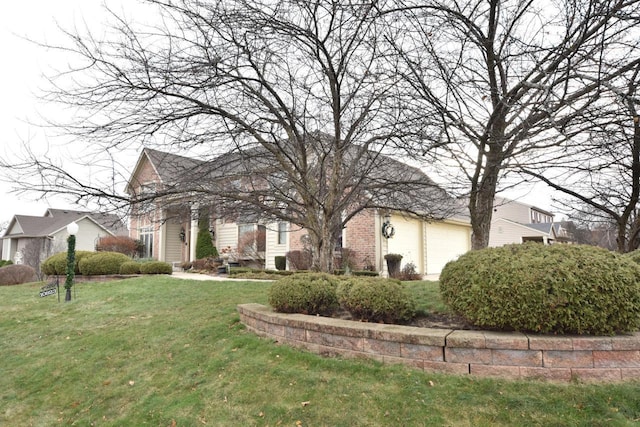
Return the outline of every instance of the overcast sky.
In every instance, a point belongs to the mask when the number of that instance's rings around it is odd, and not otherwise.
[[[32,148],[39,151],[59,141],[51,129],[45,129],[30,123],[42,123],[41,117],[54,117],[58,113],[57,109],[38,100],[38,94],[46,82],[42,74],[50,74],[55,69],[64,69],[67,58],[59,52],[47,50],[23,39],[25,38],[54,44],[63,42],[64,38],[58,26],[69,29],[75,26],[83,27],[87,23],[91,29],[99,28],[105,17],[102,0],[22,0],[4,2],[0,16],[0,47],[3,59],[0,71],[0,155],[10,156],[18,151],[23,141],[27,141]],[[42,200],[37,194],[19,195],[11,194],[11,186],[0,181],[0,223],[8,220],[15,214],[42,215],[47,207],[76,208],[67,201],[62,199]],[[122,0],[108,0],[109,7],[122,9]],[[59,157],[53,148],[51,155]]]
[[[3,59],[0,71],[0,155],[10,155],[18,150],[24,140],[36,151],[43,150],[52,143],[58,142],[53,131],[44,129],[29,122],[41,122],[41,117],[55,117],[59,110],[43,103],[36,94],[47,84],[42,74],[50,74],[55,69],[64,69],[67,58],[58,51],[49,51],[23,39],[27,38],[52,44],[63,43],[64,38],[58,26],[69,29],[87,24],[95,34],[101,34],[100,27],[106,20],[106,14],[102,6],[103,0],[21,0],[4,2],[0,19],[0,47]],[[72,204],[62,199],[41,200],[37,194],[19,196],[12,194],[10,185],[0,182],[0,223],[7,221],[15,214],[42,215],[47,207],[64,208],[75,208]],[[508,193],[509,197],[522,196],[522,200],[546,209],[550,208],[549,193],[540,185],[535,192]],[[134,0],[106,0],[109,7],[115,10],[126,8],[131,12]],[[58,158],[60,153],[52,152]]]

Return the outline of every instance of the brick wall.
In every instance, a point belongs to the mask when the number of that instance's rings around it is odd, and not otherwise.
[[[375,234],[377,231],[375,224],[375,210],[368,209],[361,212],[352,218],[346,225],[346,229],[344,246],[356,252],[356,263],[358,268],[361,269],[368,265],[376,266],[376,243]]]
[[[369,264],[376,266],[376,243],[375,234],[377,231],[375,224],[375,210],[365,210],[353,217],[346,225],[344,236],[344,247],[354,250],[356,253],[356,262],[357,268],[362,268]],[[304,249],[301,241],[301,237],[307,234],[306,230],[293,225],[292,230],[289,235],[290,241],[289,250],[291,251]]]
[[[493,377],[520,379],[532,378],[559,381],[570,381],[575,378],[587,381],[615,381],[640,380],[640,333],[629,335],[609,337],[574,336],[570,337],[533,335],[482,331],[469,331],[412,327],[358,322],[298,314],[274,313],[270,308],[257,304],[238,305],[241,320],[251,332],[323,355],[359,358],[364,357],[387,363],[400,363],[426,371]]]

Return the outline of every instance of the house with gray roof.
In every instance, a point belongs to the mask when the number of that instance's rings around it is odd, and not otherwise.
[[[200,228],[206,224],[214,245],[220,250],[236,252],[246,236],[256,235],[256,248],[265,268],[275,270],[275,259],[291,252],[302,252],[306,250],[307,231],[296,225],[269,216],[269,212],[256,212],[254,204],[232,204],[227,212],[224,205],[208,198],[209,186],[228,185],[228,191],[243,192],[243,183],[256,172],[263,177],[270,173],[271,179],[266,190],[284,192],[291,185],[280,177],[272,157],[261,146],[227,154],[205,161],[147,148],[143,149],[125,189],[133,201],[129,221],[130,237],[139,240],[144,248],[143,256],[175,264],[195,260],[197,238]],[[349,249],[355,266],[385,273],[386,267],[384,256],[389,253],[403,254],[403,265],[414,264],[416,272],[427,275],[439,273],[444,265],[470,249],[471,226],[467,215],[463,215],[458,202],[440,188],[422,171],[383,155],[353,157],[347,152],[344,159],[351,167],[359,161],[367,162],[369,171],[362,179],[372,181],[367,195],[370,205],[347,222],[336,250]],[[394,179],[403,184],[407,191],[387,191],[382,185],[378,192],[375,183]],[[415,214],[425,209],[438,210],[437,219],[426,221]],[[210,193],[221,193],[215,186]],[[393,224],[394,233],[387,233]]]
[[[2,253],[3,259],[12,261],[17,264],[25,264],[30,265],[38,270],[41,261],[53,254],[67,250],[67,225],[75,221],[79,228],[76,237],[76,250],[94,251],[99,238],[106,236],[128,235],[128,231],[117,215],[82,211],[49,208],[43,216],[15,215],[11,220],[2,238]]]
[[[531,241],[547,244],[569,241],[566,230],[559,224],[553,222],[554,214],[540,208],[524,203],[499,197],[495,200],[493,217],[490,230],[489,247],[502,246],[506,244],[523,243]]]

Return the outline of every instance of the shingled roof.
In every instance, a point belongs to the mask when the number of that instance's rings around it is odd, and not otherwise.
[[[454,216],[459,217],[465,211],[456,200],[449,195],[421,170],[383,154],[352,145],[343,158],[345,168],[355,169],[355,176],[365,170],[366,176],[359,178],[368,194],[370,207],[384,208],[423,214],[429,214],[433,217],[445,218]],[[144,161],[147,158],[160,180],[161,187],[155,190],[162,194],[189,192],[206,194],[216,186],[219,192],[222,178],[228,178],[230,182],[246,176],[258,176],[273,173],[276,177],[280,172],[272,153],[264,147],[256,145],[239,151],[230,152],[210,160],[200,160],[147,148],[143,150],[127,187],[127,191],[132,195],[137,184],[147,184],[132,182]],[[318,143],[316,152],[309,150],[311,156],[327,154],[330,150],[326,143],[330,136],[319,133],[310,136]]]
[[[55,209],[49,208],[43,216],[15,215],[10,225],[7,230],[14,230],[13,233],[4,235],[3,237],[42,237],[51,236],[65,227],[72,222],[80,220],[84,218],[88,218],[109,232],[115,235],[127,235],[127,229],[117,215],[98,213],[87,211],[82,211]]]

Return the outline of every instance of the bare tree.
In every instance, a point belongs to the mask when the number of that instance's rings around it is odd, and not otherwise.
[[[634,69],[603,85],[601,99],[590,113],[589,126],[573,137],[580,145],[572,144],[563,147],[564,157],[555,156],[534,168],[524,168],[523,172],[540,180],[569,197],[565,202],[566,212],[571,215],[586,218],[597,226],[608,228],[613,224],[616,231],[615,246],[618,251],[623,253],[638,249],[640,243],[640,64]],[[549,176],[549,169],[554,170],[554,176]]]
[[[147,0],[160,12],[162,25],[139,27],[114,14],[116,23],[106,39],[98,40],[90,33],[68,33],[74,45],[61,48],[86,60],[82,65],[60,75],[49,98],[78,110],[77,120],[65,125],[67,132],[116,159],[118,153],[144,141],[168,152],[194,151],[203,155],[196,168],[190,168],[178,185],[141,193],[134,203],[186,194],[193,200],[214,200],[224,216],[247,209],[255,214],[287,221],[307,229],[312,244],[314,269],[331,272],[334,244],[346,222],[365,208],[397,209],[427,218],[440,218],[451,213],[452,202],[421,171],[401,164],[386,155],[398,141],[411,135],[400,104],[402,97],[391,46],[382,38],[384,21],[379,17],[385,2],[283,0],[177,1]],[[115,191],[105,192],[105,185],[89,185],[59,163],[29,157],[18,166],[23,175],[38,176],[39,182],[28,184],[44,192],[62,192],[80,198],[104,198],[121,203],[128,199]]]
[[[415,96],[409,105],[422,120],[424,147],[437,147],[426,154],[442,168],[452,168],[458,174],[450,179],[467,190],[473,231],[472,246],[476,248],[487,247],[495,194],[507,183],[505,179],[514,166],[536,163],[548,156],[551,148],[571,142],[567,137],[581,122],[583,112],[598,100],[604,85],[638,65],[637,12],[640,2],[633,0],[602,0],[542,2],[513,0],[477,0],[466,2],[447,0],[432,0],[425,2],[404,1],[394,12],[404,17],[393,24],[405,28],[405,37],[395,41],[397,51],[404,60],[403,73]]]
[[[43,275],[40,268],[42,261],[51,255],[52,240],[45,238],[29,238],[20,251],[22,258],[22,264],[28,265],[34,269],[37,279],[42,281]]]

